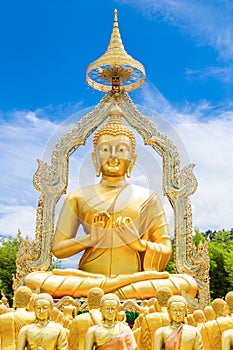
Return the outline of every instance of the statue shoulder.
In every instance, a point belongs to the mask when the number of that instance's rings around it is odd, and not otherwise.
[[[187,334],[185,335],[191,338],[195,339],[196,336],[199,336],[200,338],[200,332],[197,328],[197,327],[185,324],[184,325],[183,330],[183,334]]]
[[[92,193],[95,191],[96,185],[92,185],[92,186],[85,187],[71,192],[66,196],[66,200],[67,202],[71,202],[80,200],[84,198],[86,198],[87,194]]]
[[[144,200],[151,198],[159,198],[158,194],[150,188],[137,185],[133,184],[129,184],[128,189],[133,192],[136,196],[144,198]],[[127,191],[127,188],[126,189]]]

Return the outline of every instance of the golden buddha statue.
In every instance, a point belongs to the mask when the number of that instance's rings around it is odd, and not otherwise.
[[[114,292],[122,299],[134,298],[143,299],[154,297],[157,288],[163,286],[170,287],[174,294],[180,294],[182,289],[191,297],[195,296],[197,288],[196,282],[191,276],[183,274],[177,275],[170,275],[165,270],[166,266],[170,259],[172,250],[167,221],[161,201],[158,194],[146,188],[127,183],[126,178],[130,177],[136,158],[135,150],[136,144],[136,138],[133,132],[123,124],[121,108],[116,108],[111,111],[109,121],[97,130],[93,139],[94,150],[92,157],[97,176],[103,175],[100,183],[72,192],[67,196],[58,220],[52,248],[54,255],[58,258],[63,259],[84,251],[78,269],[68,269],[62,270],[56,269],[51,272],[34,272],[25,277],[24,283],[33,290],[39,287],[41,292],[47,292],[54,297],[61,297],[68,295],[75,297],[87,296],[89,289],[97,286],[103,289],[105,293]],[[80,224],[84,227],[85,234],[76,236]]]
[[[178,349],[187,350],[204,350],[200,333],[197,328],[186,324],[184,324],[187,313],[187,303],[185,298],[181,296],[172,296],[168,301],[168,312],[170,320],[170,325],[157,329],[154,336],[154,350],[161,350],[165,348],[167,350],[180,350]]]
[[[209,301],[208,288],[208,272],[209,266],[206,249],[197,251],[189,245],[192,237],[190,195],[195,192],[197,184],[196,179],[192,172],[193,164],[181,169],[179,155],[171,140],[157,130],[155,126],[137,110],[127,93],[140,87],[145,80],[145,70],[142,64],[126,53],[122,42],[118,26],[117,12],[115,9],[113,30],[107,51],[87,67],[86,78],[89,85],[96,89],[107,93],[95,109],[76,124],[72,131],[63,136],[54,148],[51,158],[51,165],[38,161],[39,166],[34,178],[34,185],[42,193],[38,203],[36,237],[34,243],[19,237],[21,243],[18,255],[16,282],[26,285],[34,291],[47,292],[55,298],[70,296],[77,298],[87,296],[89,289],[99,286],[106,293],[114,293],[122,299],[138,299],[143,300],[155,297],[157,289],[163,286],[171,288],[174,295],[183,293],[193,303],[196,293],[202,305]],[[174,209],[175,219],[174,231],[176,266],[177,274],[169,274],[165,270],[171,256],[171,242],[165,213],[160,199],[156,193],[150,189],[128,183],[127,179],[131,174],[136,158],[135,150],[136,138],[134,134],[123,122],[123,118],[138,131],[146,144],[154,148],[163,158],[163,190]],[[70,154],[81,145],[85,144],[90,134],[97,129],[94,139],[94,151],[92,156],[97,175],[102,177],[100,183],[77,190],[67,196],[54,233],[54,215],[56,202],[66,191],[68,184],[68,166]],[[56,269],[50,272],[52,258],[51,250],[56,257],[63,259],[79,253],[83,253],[78,269]],[[108,122],[101,126],[109,116]]]
[[[165,285],[173,289],[173,293],[177,294],[183,289],[193,297],[196,292],[196,283],[192,277],[181,275],[170,275],[164,271],[171,256],[171,242],[164,210],[157,194],[147,189],[127,183],[126,177],[130,177],[136,158],[135,152],[136,139],[134,133],[124,125],[121,119],[119,110],[113,110],[110,119],[107,124],[99,128],[94,136],[94,144],[93,161],[98,177],[102,172],[102,179],[99,184],[84,188],[72,193],[67,197],[59,217],[53,243],[53,254],[60,259],[67,258],[84,250],[84,254],[80,262],[78,269],[54,270],[51,274],[47,273],[40,286],[42,292],[48,292],[55,297],[70,295],[74,297],[86,296],[90,288],[97,286],[101,287],[105,292],[115,292],[120,298],[133,298],[142,299],[154,297],[157,286]],[[40,283],[44,273],[40,273],[37,281],[26,276],[24,283],[32,288]],[[85,235],[76,237],[77,230],[80,225],[84,226]]]
[[[36,318],[35,323],[30,324],[25,326],[20,330],[18,340],[18,345],[17,350],[33,349],[44,350],[68,350],[68,345],[67,341],[66,332],[64,328],[58,323],[52,322],[49,320],[50,316],[53,306],[53,298],[49,294],[44,293],[36,295],[34,305]]]
[[[120,309],[120,301],[118,297],[114,294],[109,293],[104,295],[101,299],[100,308],[102,315],[102,321],[99,325],[95,325],[89,328],[86,338],[85,350],[92,350],[96,349],[101,350],[108,350],[112,349],[121,350],[131,350],[136,349],[136,343],[132,332],[129,326],[122,322],[118,321],[118,313]]]

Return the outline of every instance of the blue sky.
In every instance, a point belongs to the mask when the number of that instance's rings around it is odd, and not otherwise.
[[[145,66],[147,77],[146,84],[131,96],[135,103],[157,111],[166,125],[170,126],[170,137],[174,143],[180,143],[188,156],[188,162],[196,163],[195,174],[199,183],[198,190],[192,198],[193,210],[193,224],[202,230],[223,228],[230,229],[233,225],[232,221],[233,125],[232,83],[233,78],[233,3],[228,0],[97,0],[57,0],[23,1],[10,0],[0,3],[0,145],[1,152],[0,235],[15,235],[19,227],[23,234],[33,236],[35,228],[35,212],[39,193],[32,186],[32,179],[37,167],[36,159],[45,157],[46,146],[56,139],[71,115],[85,108],[96,105],[104,95],[87,87],[85,80],[85,72],[88,64],[105,52],[109,41],[113,23],[113,10],[117,8],[121,35],[126,51]]]

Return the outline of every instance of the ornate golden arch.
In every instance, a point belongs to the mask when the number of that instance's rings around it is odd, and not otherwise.
[[[143,138],[145,145],[150,145],[162,158],[163,169],[162,180],[162,187],[174,210],[174,233],[175,267],[177,273],[191,274],[196,279],[198,286],[198,298],[197,305],[203,306],[209,303],[209,269],[208,246],[200,243],[197,249],[192,243],[192,211],[189,198],[196,190],[197,184],[193,171],[194,163],[181,169],[179,155],[176,147],[167,136],[159,132],[151,121],[137,110],[127,93],[121,92],[114,94],[110,91],[102,99],[95,109],[81,119],[74,127],[72,131],[65,134],[57,143],[53,150],[50,164],[38,159],[38,167],[33,180],[35,188],[41,193],[39,198],[37,211],[35,240],[31,242],[27,238],[23,239],[19,231],[19,251],[17,259],[17,273],[15,281],[15,287],[30,272],[37,270],[50,270],[52,258],[51,247],[54,231],[55,206],[61,195],[65,193],[68,185],[69,157],[79,146],[84,145],[87,139],[99,125],[103,123],[114,106],[118,105],[122,111],[125,119],[131,127],[135,129]],[[195,306],[196,300],[190,302]]]

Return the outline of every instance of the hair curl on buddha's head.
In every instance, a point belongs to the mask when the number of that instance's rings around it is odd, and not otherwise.
[[[103,295],[100,302],[100,306],[102,307],[104,305],[105,301],[113,300],[117,302],[118,309],[120,306],[120,300],[118,296],[112,293],[108,293],[104,295]]]
[[[135,135],[132,130],[127,127],[124,123],[122,119],[122,112],[118,109],[114,109],[110,112],[110,116],[109,119],[106,124],[105,124],[98,129],[94,135],[93,140],[93,147],[95,151],[96,149],[97,143],[100,136],[104,135],[119,136],[123,135],[128,137],[131,141],[132,145],[132,149],[133,153],[135,152],[136,144],[136,139]]]

